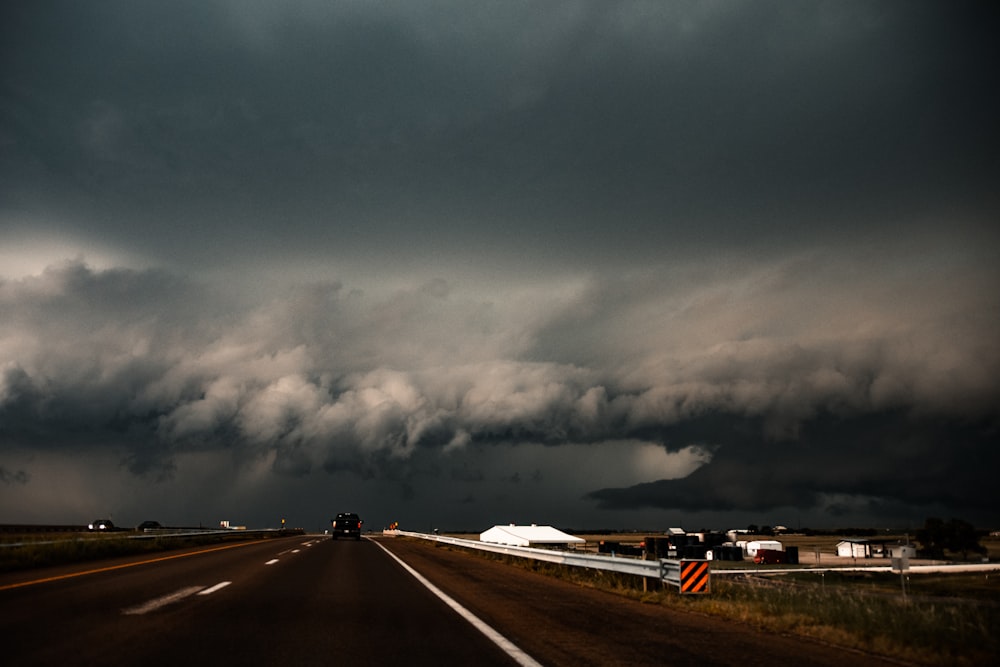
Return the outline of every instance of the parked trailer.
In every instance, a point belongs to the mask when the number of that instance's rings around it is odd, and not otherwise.
[[[769,549],[758,549],[753,558],[753,562],[756,564],[785,564],[787,561],[787,557],[784,551]]]
[[[783,546],[780,542],[773,540],[755,540],[757,541],[737,542],[743,546],[746,557],[753,558],[757,553],[761,549],[780,551],[784,550]]]

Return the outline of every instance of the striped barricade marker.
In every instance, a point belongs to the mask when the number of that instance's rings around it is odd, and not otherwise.
[[[680,560],[680,580],[679,589],[682,594],[689,593],[706,594],[710,592],[710,574],[709,561],[705,560]]]

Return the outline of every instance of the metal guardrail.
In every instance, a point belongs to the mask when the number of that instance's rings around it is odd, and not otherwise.
[[[865,572],[900,573],[899,569],[889,565],[841,566],[834,565],[823,567],[780,568],[731,569],[719,569],[714,572],[718,575],[732,575],[743,576],[747,575],[760,576],[783,575],[791,573],[809,573],[822,574],[830,572],[842,573],[847,572]],[[1000,570],[1000,562],[988,562],[986,563],[950,563],[942,564],[910,565],[906,571],[913,574],[928,573],[954,573],[987,572]]]
[[[707,560],[674,560],[670,559],[646,560],[562,551],[529,547],[521,547],[489,543],[452,537],[396,530],[385,530],[383,534],[404,536],[438,542],[460,547],[542,561],[573,567],[581,567],[655,579],[677,586],[683,592],[708,592],[708,573]],[[698,574],[701,580],[696,588],[689,585],[685,564],[705,564],[699,568]]]

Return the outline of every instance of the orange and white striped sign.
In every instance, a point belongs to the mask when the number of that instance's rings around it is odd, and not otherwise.
[[[679,589],[682,594],[689,593],[706,594],[710,592],[710,574],[709,561],[705,560],[680,560],[680,580]]]

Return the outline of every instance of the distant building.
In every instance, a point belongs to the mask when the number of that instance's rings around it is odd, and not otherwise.
[[[866,558],[873,558],[872,545],[869,540],[861,539],[846,539],[837,543],[837,555],[841,557]]]
[[[564,546],[584,544],[585,540],[560,531],[550,526],[540,526],[533,524],[527,526],[511,524],[505,526],[497,525],[480,534],[480,542],[524,547],[535,546]]]
[[[762,550],[777,551],[783,551],[784,548],[781,542],[773,540],[757,540],[745,542],[741,541],[736,544],[742,547],[745,555],[751,558],[757,555],[758,551]]]
[[[733,542],[737,541],[741,535],[749,535],[749,530],[745,529],[732,529],[727,532],[727,537],[728,541]]]
[[[884,558],[905,556],[911,558],[916,558],[916,547],[911,544],[904,544],[900,542],[889,543],[884,541],[864,539],[845,539],[837,544],[837,555],[842,557],[865,558]]]

